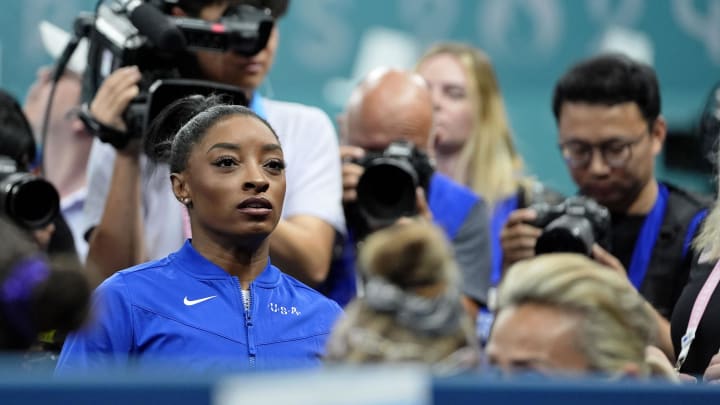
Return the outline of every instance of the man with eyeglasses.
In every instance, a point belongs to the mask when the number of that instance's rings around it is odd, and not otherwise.
[[[567,71],[556,84],[553,100],[553,110],[559,130],[559,146],[571,175],[581,194],[592,198],[610,210],[612,219],[612,238],[610,252],[606,252],[596,245],[594,249],[595,259],[606,264],[623,267],[632,283],[663,317],[668,318],[688,277],[692,255],[690,244],[706,212],[708,201],[655,178],[655,157],[661,152],[666,134],[666,123],[660,112],[661,103],[657,78],[652,68],[623,56],[611,54],[598,56],[580,62]],[[515,262],[534,256],[535,241],[542,231],[527,224],[537,215],[532,209],[521,209],[512,213],[501,234],[505,268]]]

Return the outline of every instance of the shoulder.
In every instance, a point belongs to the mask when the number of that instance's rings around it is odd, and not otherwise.
[[[710,196],[686,190],[666,182],[661,183],[667,187],[669,194],[669,203],[676,205],[686,206],[686,207],[697,210],[701,210],[712,206],[713,202],[712,198]]]
[[[447,176],[438,172],[435,172],[432,177],[431,182],[431,193],[435,192],[452,195],[456,197],[463,198],[472,201],[482,202],[481,198],[469,188],[456,182]],[[433,187],[436,190],[432,190]]]
[[[98,292],[102,294],[133,294],[139,293],[157,288],[162,283],[163,279],[167,279],[167,271],[172,265],[172,261],[170,257],[140,264],[117,272],[103,282],[98,288]]]

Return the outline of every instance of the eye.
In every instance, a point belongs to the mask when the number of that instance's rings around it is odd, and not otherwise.
[[[591,148],[587,145],[579,143],[568,143],[564,145],[564,149],[569,153],[576,156],[579,155],[583,155],[589,153],[589,152]]]
[[[623,153],[627,145],[626,143],[612,143],[614,144],[609,144],[605,146],[605,151],[606,149],[607,153],[614,154],[619,154]]]
[[[229,167],[231,167],[237,165],[237,162],[235,158],[228,156],[221,156],[213,161],[213,165],[224,168]]]
[[[444,92],[449,98],[458,100],[463,99],[466,97],[466,92],[464,88],[457,86],[450,86],[446,87]]]
[[[286,165],[284,161],[280,159],[273,159],[266,162],[264,166],[270,170],[280,172],[285,169]]]

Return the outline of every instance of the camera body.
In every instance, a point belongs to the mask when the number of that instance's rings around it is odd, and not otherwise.
[[[536,254],[559,252],[573,252],[591,256],[593,243],[597,243],[606,250],[610,250],[611,238],[611,217],[609,211],[592,199],[582,196],[570,197],[558,204],[552,205],[545,203],[534,204],[530,207],[536,211],[538,217],[529,224],[543,229],[541,236],[537,240],[535,248]]]
[[[238,88],[229,89],[234,86],[223,85],[221,89],[216,88],[215,83],[202,80],[195,80],[191,87],[187,82],[191,79],[198,79],[199,71],[196,60],[190,51],[205,50],[221,52],[232,51],[245,56],[252,56],[265,48],[274,24],[270,11],[246,5],[231,6],[219,21],[210,22],[200,19],[184,17],[173,17],[164,13],[176,2],[165,0],[110,0],[100,4],[89,31],[88,65],[83,78],[83,100],[87,102],[92,100],[105,78],[118,68],[134,65],[138,67],[142,76],[139,84],[140,92],[125,112],[124,119],[128,127],[125,138],[117,132],[103,141],[112,143],[116,148],[123,148],[132,137],[141,137],[154,117],[148,116],[148,111],[161,109],[149,107],[150,91],[161,79],[165,88],[176,85],[172,79],[183,79],[183,84],[165,92],[176,94],[180,97],[192,94],[230,93],[234,101],[242,91]],[[87,117],[83,120],[93,133],[103,132],[92,125]],[[244,92],[238,104],[248,105]],[[188,94],[190,88],[196,92]],[[197,92],[197,88],[207,89]]]
[[[26,172],[18,171],[16,163],[12,158],[0,155],[0,213],[9,218],[22,227],[30,229],[38,229],[43,228],[55,220],[60,211],[60,198],[59,194],[53,185],[45,180]]]
[[[406,141],[397,141],[392,143],[383,151],[369,152],[362,158],[354,162],[364,167],[364,171],[357,184],[357,200],[355,204],[355,215],[348,215],[348,207],[346,207],[346,217],[350,217],[348,221],[353,228],[359,240],[371,232],[392,224],[402,217],[417,215],[416,188],[421,187],[426,190],[426,195],[434,168],[431,161],[425,152],[418,149],[413,143]]]

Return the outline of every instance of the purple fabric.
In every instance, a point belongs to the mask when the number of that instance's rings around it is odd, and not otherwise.
[[[49,275],[49,270],[46,260],[40,256],[34,256],[22,260],[13,266],[8,276],[2,283],[0,287],[0,305],[3,312],[9,322],[16,330],[20,334],[28,338],[32,338],[35,331],[30,318],[30,302],[34,288],[40,283],[46,280]]]

